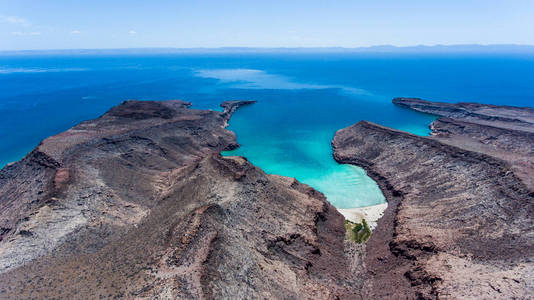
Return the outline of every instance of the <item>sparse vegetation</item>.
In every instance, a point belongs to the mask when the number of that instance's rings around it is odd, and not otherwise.
[[[347,238],[358,243],[365,243],[370,237],[372,233],[370,228],[367,223],[365,219],[362,219],[362,223],[356,223],[346,220],[345,221],[345,225]]]

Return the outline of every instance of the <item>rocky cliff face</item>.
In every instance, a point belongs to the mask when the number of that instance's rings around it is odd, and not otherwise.
[[[241,157],[220,157],[219,151],[237,147],[234,134],[224,128],[234,110],[250,101],[223,102],[223,112],[188,109],[189,104],[181,101],[150,102],[126,101],[95,120],[84,122],[65,132],[45,140],[24,159],[0,171],[0,298],[109,298],[252,299],[299,298],[352,299],[360,297],[359,250],[344,241],[344,219],[325,199],[323,195],[293,179],[266,174]]]
[[[447,116],[436,120],[432,126],[434,137],[420,137],[367,122],[361,122],[337,132],[333,141],[335,159],[340,162],[360,165],[379,183],[389,202],[387,211],[367,245],[369,250],[366,260],[368,271],[365,291],[370,298],[529,298],[534,292],[534,220],[534,190],[530,188],[526,168],[520,167],[522,159],[531,162],[534,145],[530,131],[531,109],[490,106],[475,104],[452,104],[432,103],[417,99],[395,99],[395,103],[421,111]]]

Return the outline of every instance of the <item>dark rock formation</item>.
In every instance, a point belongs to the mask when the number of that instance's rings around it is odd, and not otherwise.
[[[521,158],[531,162],[534,145],[530,131],[531,109],[491,106],[476,104],[455,104],[432,103],[416,99],[395,99],[394,102],[417,110],[446,116],[435,121],[432,126],[434,137],[422,137],[394,130],[364,121],[338,131],[333,141],[334,156],[337,161],[362,166],[379,184],[390,202],[385,214],[367,245],[368,253],[365,261],[367,267],[366,298],[530,298],[534,291],[534,193],[519,166]]]
[[[95,120],[84,122],[65,132],[45,140],[24,159],[0,170],[0,298],[49,298],[80,299],[111,298],[236,299],[352,299],[360,297],[361,282],[359,278],[358,249],[344,245],[344,219],[325,199],[323,195],[293,179],[266,174],[241,157],[220,157],[219,151],[237,147],[234,134],[223,128],[237,107],[251,102],[235,101],[223,103],[224,112],[187,109],[190,104],[179,101],[151,102],[126,101]]]
[[[474,103],[461,103],[457,104],[434,102],[410,98],[397,98],[392,101],[398,105],[422,112],[430,113],[443,116],[431,124],[432,134],[435,138],[444,143],[460,147],[464,149],[486,154],[506,161],[511,164],[513,171],[534,191],[534,109],[530,108],[490,105]]]
[[[534,109],[527,107],[502,106],[476,103],[454,103],[433,102],[427,101],[417,98],[396,98],[392,100],[394,104],[422,112],[464,121],[472,123],[496,127],[530,132],[534,132]]]

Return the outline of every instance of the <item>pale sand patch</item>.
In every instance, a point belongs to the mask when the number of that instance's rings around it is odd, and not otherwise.
[[[371,229],[375,228],[378,220],[382,217],[387,207],[387,202],[382,204],[357,208],[345,209],[337,209],[345,218],[345,219],[355,223],[361,223],[364,218]]]

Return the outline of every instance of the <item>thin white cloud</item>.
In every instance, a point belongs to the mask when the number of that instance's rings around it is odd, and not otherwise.
[[[137,32],[133,30],[131,30],[128,32],[130,35],[134,35],[138,33]]]
[[[18,25],[28,27],[26,26],[31,26],[31,23],[27,20],[21,17],[16,16],[12,16],[0,15],[0,22],[2,23],[6,23],[14,25]]]
[[[79,30],[72,30],[71,33],[73,35],[77,35],[81,33]]]
[[[16,36],[37,36],[41,35],[41,32],[26,32],[14,31],[16,32],[11,32],[11,35]]]

